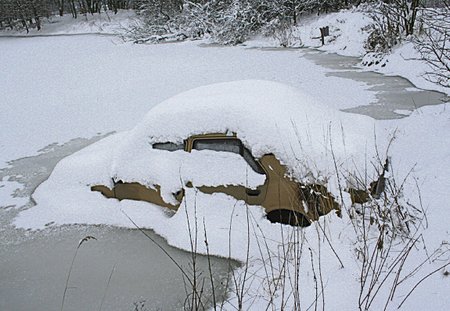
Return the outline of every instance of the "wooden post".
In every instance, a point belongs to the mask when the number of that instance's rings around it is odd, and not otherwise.
[[[325,43],[324,38],[327,36],[329,36],[329,26],[325,26],[327,27],[322,27],[320,28],[321,36],[322,45],[326,44]]]

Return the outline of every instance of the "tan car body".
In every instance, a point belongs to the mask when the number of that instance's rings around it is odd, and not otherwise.
[[[334,198],[323,185],[315,184],[305,185],[298,182],[289,177],[287,170],[273,154],[266,154],[257,160],[253,159],[262,170],[266,177],[264,184],[254,189],[250,189],[243,186],[230,185],[212,186],[201,186],[196,188],[200,191],[207,194],[218,193],[224,193],[244,202],[250,205],[259,205],[264,208],[268,219],[273,222],[279,222],[294,225],[307,226],[320,217],[334,210],[340,215],[340,208]],[[184,195],[184,188],[173,194],[179,203],[173,205],[166,202],[162,199],[159,185],[155,185],[152,189],[138,183],[126,183],[116,180],[112,189],[102,185],[91,186],[91,190],[101,192],[106,198],[126,199],[146,201],[174,210],[178,209]],[[232,140],[241,145],[243,151],[245,147],[235,134],[230,135],[224,134],[204,134],[190,137],[184,141],[183,150],[190,153],[194,148],[194,144],[198,141],[213,140]],[[188,188],[192,187],[192,183],[188,182],[184,185]]]

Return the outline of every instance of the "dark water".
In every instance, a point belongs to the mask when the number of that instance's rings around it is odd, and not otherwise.
[[[21,207],[15,206],[6,207],[0,202],[0,249],[0,310],[31,310],[38,311],[61,310],[63,296],[66,289],[64,310],[179,310],[184,308],[187,297],[192,297],[192,287],[189,283],[194,277],[191,253],[171,247],[161,238],[151,231],[145,231],[151,240],[138,230],[134,230],[104,226],[76,225],[50,228],[39,231],[28,231],[11,227],[10,222],[21,209],[31,208],[34,203],[29,201]],[[0,181],[12,180],[23,186],[13,193],[17,196],[29,199],[36,187],[48,177],[59,160],[92,143],[104,136],[100,136],[90,139],[75,139],[63,145],[53,144],[41,150],[39,155],[11,161],[8,167],[0,170]],[[216,301],[225,299],[227,280],[236,263],[222,258],[210,257],[210,261]],[[197,256],[195,274],[199,279],[200,284],[204,284],[201,299],[207,307],[212,304],[212,294],[208,258],[204,256]],[[78,242],[86,236],[96,237],[83,243],[77,252]],[[72,264],[72,271],[66,288],[67,277]],[[187,275],[182,274],[180,267]],[[168,254],[162,251],[161,246]]]

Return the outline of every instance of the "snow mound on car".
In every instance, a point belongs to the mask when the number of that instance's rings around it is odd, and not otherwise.
[[[156,142],[167,142],[182,143],[188,136],[207,133],[235,133],[256,158],[272,153],[284,164],[288,167],[289,171],[298,181],[327,183],[335,174],[336,168],[350,172],[367,167],[367,163],[375,161],[374,120],[368,117],[340,112],[318,102],[310,96],[292,87],[275,82],[255,80],[246,80],[209,85],[193,89],[170,98],[153,108],[131,132],[128,138],[116,151],[113,171],[117,176],[124,175],[133,176],[139,180],[141,174],[147,175],[149,171],[135,171],[130,175],[127,168],[132,162],[139,163],[144,159],[148,159],[153,151],[151,145]]]

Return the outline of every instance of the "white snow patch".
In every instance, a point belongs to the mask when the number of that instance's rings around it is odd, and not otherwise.
[[[413,111],[401,109],[396,109],[398,110],[394,110],[394,113],[406,116],[409,116],[412,112]]]

